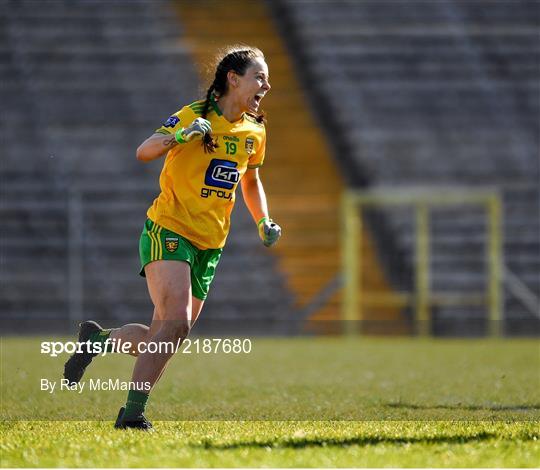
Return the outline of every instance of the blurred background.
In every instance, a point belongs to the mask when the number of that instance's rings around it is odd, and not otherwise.
[[[1,156],[1,319],[4,332],[73,332],[81,319],[91,318],[109,327],[129,322],[150,322],[152,310],[144,279],[139,277],[138,241],[148,207],[157,195],[161,161],[143,164],[135,160],[135,149],[163,120],[183,106],[204,96],[219,48],[240,42],[259,47],[266,54],[273,89],[262,104],[267,113],[267,158],[261,172],[273,217],[283,228],[283,237],[274,250],[262,248],[254,225],[240,197],[235,208],[231,233],[207,303],[194,333],[321,334],[358,333],[392,335],[538,335],[540,331],[540,156],[540,2],[533,0],[277,0],[185,1],[162,0],[0,0]]]

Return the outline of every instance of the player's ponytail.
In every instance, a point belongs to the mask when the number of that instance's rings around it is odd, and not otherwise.
[[[240,75],[244,75],[247,69],[253,62],[257,58],[265,59],[263,54],[258,48],[242,45],[230,47],[221,54],[215,72],[214,80],[207,91],[202,113],[202,117],[206,119],[212,99],[218,100],[227,93],[228,84],[227,75],[230,70]],[[209,153],[213,153],[218,146],[210,134],[208,133],[204,135],[203,144],[205,152]],[[259,114],[247,113],[254,118],[260,123],[265,123],[265,112]]]
[[[219,147],[217,143],[213,138],[210,133],[206,133],[203,138],[203,146],[205,153],[214,153],[216,148]],[[206,94],[206,98],[204,104],[201,116],[204,119],[206,119],[210,105],[215,86],[213,82],[208,89]]]

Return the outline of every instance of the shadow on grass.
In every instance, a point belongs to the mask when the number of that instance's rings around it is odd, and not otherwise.
[[[496,438],[497,434],[486,432],[482,432],[476,434],[467,436],[459,435],[424,437],[401,437],[379,436],[359,436],[339,438],[309,437],[284,439],[270,440],[258,440],[227,443],[217,443],[209,441],[204,441],[200,444],[193,444],[192,447],[202,447],[206,449],[215,449],[219,450],[245,448],[296,448],[319,447],[335,447],[364,446],[382,444],[431,444],[450,443],[463,444],[471,442],[478,442]]]
[[[396,402],[383,404],[386,406],[393,408],[401,408],[425,410],[436,409],[441,409],[479,411],[521,411],[540,410],[540,404],[522,405],[467,405],[459,403],[455,404],[435,405],[420,405],[408,403]]]

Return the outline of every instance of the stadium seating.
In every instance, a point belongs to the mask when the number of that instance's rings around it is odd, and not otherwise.
[[[317,320],[338,319],[340,298],[335,280],[339,267],[339,196],[344,184],[330,157],[330,146],[342,167],[342,178],[352,186],[389,188],[431,185],[496,189],[504,196],[505,266],[535,294],[540,295],[539,161],[538,6],[535,2],[462,1],[412,2],[285,0],[267,3],[304,80],[303,89],[292,79],[292,66],[261,2],[242,1],[242,12],[252,20],[240,23],[226,2],[203,0],[189,10],[189,31],[182,30],[188,17],[166,0],[96,1],[13,0],[0,3],[0,66],[1,90],[0,136],[3,144],[0,212],[4,221],[0,280],[2,319],[22,328],[42,318],[52,328],[75,325],[79,291],[84,292],[83,314],[111,324],[148,318],[150,306],[143,280],[138,275],[137,240],[146,207],[158,191],[159,163],[143,165],[134,159],[134,149],[165,116],[201,94],[192,58],[204,57],[233,38],[262,47],[269,58],[274,89],[263,105],[269,112],[269,156],[263,175],[275,218],[287,227],[286,235],[271,255],[260,247],[249,215],[240,202],[235,210],[233,228],[200,328],[218,328],[234,319],[247,325],[249,318],[266,332],[296,331],[291,309],[299,320],[312,313]],[[463,208],[433,213],[433,289],[438,292],[474,292],[486,286],[484,247],[485,220],[477,210]],[[412,218],[392,211],[366,217],[371,234],[364,234],[367,280],[380,292],[412,288]],[[435,332],[478,332],[485,308],[436,308]],[[506,290],[507,332],[530,331],[539,325],[512,288]],[[236,24],[234,31],[209,29],[208,6]],[[330,137],[325,143],[304,104],[311,101]],[[372,315],[398,321],[394,312],[375,309]]]
[[[279,3],[279,16],[290,45],[303,69],[306,86],[311,88],[319,99],[319,109],[331,110],[331,118],[324,116],[333,133],[348,142],[351,154],[339,154],[345,174],[363,176],[351,181],[352,185],[378,187],[444,186],[497,189],[504,200],[504,253],[506,265],[537,297],[540,293],[539,148],[539,111],[540,5],[536,2],[467,1],[409,2],[285,0]],[[486,285],[484,246],[485,221],[477,212],[463,208],[457,211],[436,214],[433,221],[433,291],[472,290]],[[507,330],[530,333],[539,327],[534,314],[515,297],[512,289],[505,289]],[[409,264],[412,256],[411,220],[395,214],[387,217],[394,234],[394,245],[404,248]],[[470,308],[437,309],[440,326],[448,319],[481,319],[486,309]],[[461,331],[467,331],[466,322],[460,325]]]
[[[131,321],[148,321],[152,312],[144,280],[138,276],[138,239],[148,205],[157,194],[160,161],[144,165],[134,159],[135,148],[168,116],[182,105],[199,98],[198,83],[189,53],[178,39],[182,34],[170,3],[164,0],[119,2],[101,1],[21,1],[0,2],[0,67],[2,110],[0,114],[2,152],[0,212],[2,216],[1,302],[2,322],[12,330],[74,328],[78,316],[90,317],[111,326]],[[198,331],[218,321],[221,329],[229,322],[252,320],[253,326],[268,332],[290,328],[281,319],[288,313],[290,298],[274,262],[260,243],[249,214],[240,201],[234,213],[233,229]]]

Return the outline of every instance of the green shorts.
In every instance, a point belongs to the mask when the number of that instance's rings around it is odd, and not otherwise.
[[[192,245],[190,241],[178,234],[156,224],[152,220],[147,219],[140,238],[139,249],[141,264],[140,276],[145,277],[144,267],[150,262],[158,260],[175,260],[188,262],[191,270],[192,295],[204,301],[208,294],[209,288],[215,274],[215,270],[219,261],[223,248],[202,250]]]

